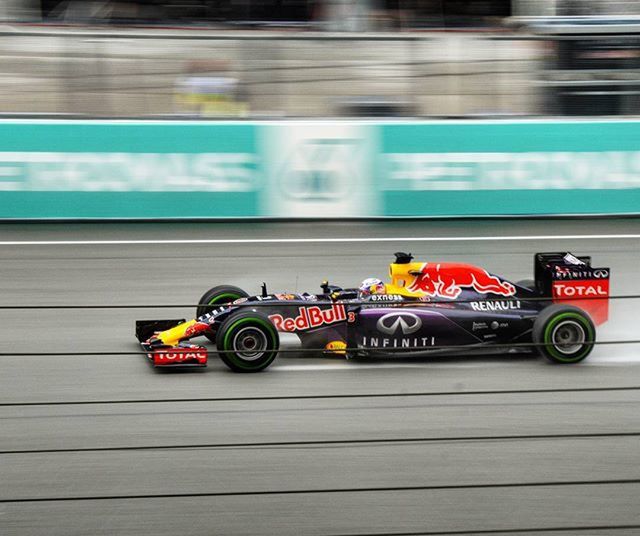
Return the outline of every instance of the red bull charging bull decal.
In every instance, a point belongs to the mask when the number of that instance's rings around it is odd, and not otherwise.
[[[472,265],[457,263],[425,263],[408,289],[412,292],[419,293],[434,297],[440,297],[454,299],[458,297],[464,288],[471,288],[480,293],[486,294],[491,293],[507,297],[515,295],[516,289],[512,284],[502,281],[484,270]]]

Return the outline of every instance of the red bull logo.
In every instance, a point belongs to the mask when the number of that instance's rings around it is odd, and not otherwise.
[[[341,304],[334,304],[330,309],[322,309],[318,306],[302,307],[298,308],[299,314],[294,318],[285,318],[279,314],[270,315],[269,318],[273,323],[277,330],[283,332],[289,332],[302,331],[347,320],[347,316],[345,306]]]
[[[484,270],[472,265],[456,263],[425,263],[413,282],[408,288],[411,292],[424,294],[429,296],[453,299],[457,298],[464,288],[473,288],[476,292],[485,294],[490,293],[507,297],[514,295],[516,291],[514,286],[491,275]]]

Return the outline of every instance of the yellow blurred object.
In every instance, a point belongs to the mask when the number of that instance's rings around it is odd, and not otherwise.
[[[176,346],[180,341],[186,337],[186,333],[187,329],[198,322],[195,320],[190,320],[174,327],[168,330],[158,333],[157,336],[164,344],[172,346]]]
[[[335,354],[341,355],[345,355],[346,353],[347,344],[344,341],[338,340],[334,341],[330,341],[325,347],[326,350]]]
[[[201,116],[234,116],[238,117],[245,116],[248,112],[248,103],[240,96],[238,80],[227,76],[189,76],[178,81],[175,96],[175,101],[180,111],[186,113],[194,113]]]

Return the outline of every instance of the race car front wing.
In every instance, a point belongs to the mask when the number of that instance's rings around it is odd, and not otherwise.
[[[153,336],[157,333],[165,331],[184,323],[186,319],[171,319],[167,320],[136,320],[136,336],[153,367],[206,367],[208,359],[208,350],[204,347],[183,342],[174,345],[166,344]]]

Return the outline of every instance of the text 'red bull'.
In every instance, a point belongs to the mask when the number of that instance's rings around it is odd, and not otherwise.
[[[472,288],[479,293],[491,293],[507,297],[515,295],[516,289],[512,284],[502,281],[484,270],[469,264],[449,263],[425,263],[408,289],[413,292],[425,294],[429,296],[449,298],[454,299],[458,297],[464,288]]]
[[[334,304],[330,309],[322,309],[318,306],[300,307],[298,309],[299,314],[293,318],[285,318],[279,314],[270,315],[269,318],[273,323],[277,330],[283,332],[289,332],[302,331],[318,327],[343,321],[347,318],[345,306],[341,304]]]

